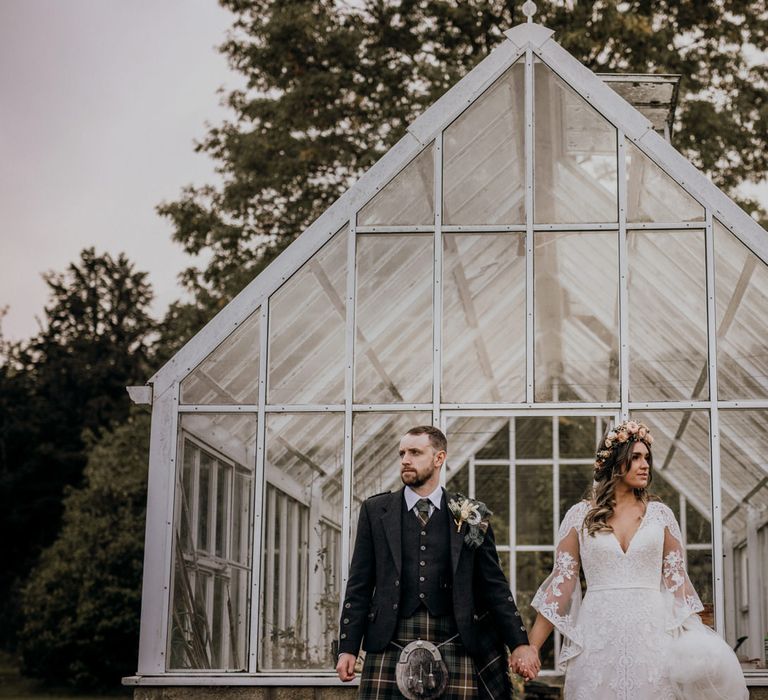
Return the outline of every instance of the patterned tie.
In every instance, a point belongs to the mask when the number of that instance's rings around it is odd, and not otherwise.
[[[430,516],[430,500],[426,498],[422,498],[417,501],[416,505],[417,515],[423,526],[426,526]]]

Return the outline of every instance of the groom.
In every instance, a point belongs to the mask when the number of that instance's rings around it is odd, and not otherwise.
[[[411,428],[400,441],[400,473],[404,488],[394,493],[379,494],[366,500],[362,505],[341,619],[337,673],[342,682],[355,678],[354,666],[361,644],[367,653],[360,683],[359,698],[402,698],[396,682],[396,665],[402,648],[417,638],[437,644],[455,638],[439,649],[448,668],[448,685],[444,697],[489,700],[512,697],[504,644],[510,649],[509,666],[528,679],[534,678],[541,667],[536,650],[528,644],[528,636],[500,565],[490,523],[460,520],[459,531],[444,489],[439,486],[440,471],[447,457],[447,442],[443,433],[430,425]]]

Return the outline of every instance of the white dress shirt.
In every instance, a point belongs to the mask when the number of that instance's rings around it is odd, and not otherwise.
[[[415,508],[416,504],[421,498],[425,498],[414,491],[410,486],[406,485],[404,489],[404,493],[407,509],[418,516],[418,512]],[[429,517],[431,517],[435,509],[440,509],[442,498],[442,487],[438,486],[433,492],[426,497],[430,502]]]

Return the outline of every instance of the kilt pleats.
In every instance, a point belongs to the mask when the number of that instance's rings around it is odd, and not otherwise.
[[[359,686],[359,700],[387,700],[403,698],[396,683],[396,667],[401,647],[417,639],[423,639],[439,645],[458,633],[453,616],[434,617],[422,606],[413,616],[399,620],[394,640],[399,647],[391,643],[383,652],[367,652]],[[506,656],[503,650],[490,644],[481,657],[473,660],[458,638],[439,647],[440,652],[448,670],[448,684],[442,699],[447,700],[506,700],[511,697],[511,685],[508,673]]]

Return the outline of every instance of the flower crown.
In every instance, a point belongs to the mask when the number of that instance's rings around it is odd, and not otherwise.
[[[614,450],[620,445],[629,442],[641,441],[650,447],[653,442],[653,438],[650,433],[650,429],[645,424],[630,420],[617,425],[610,430],[605,437],[599,444],[594,465],[595,472],[599,471]]]

